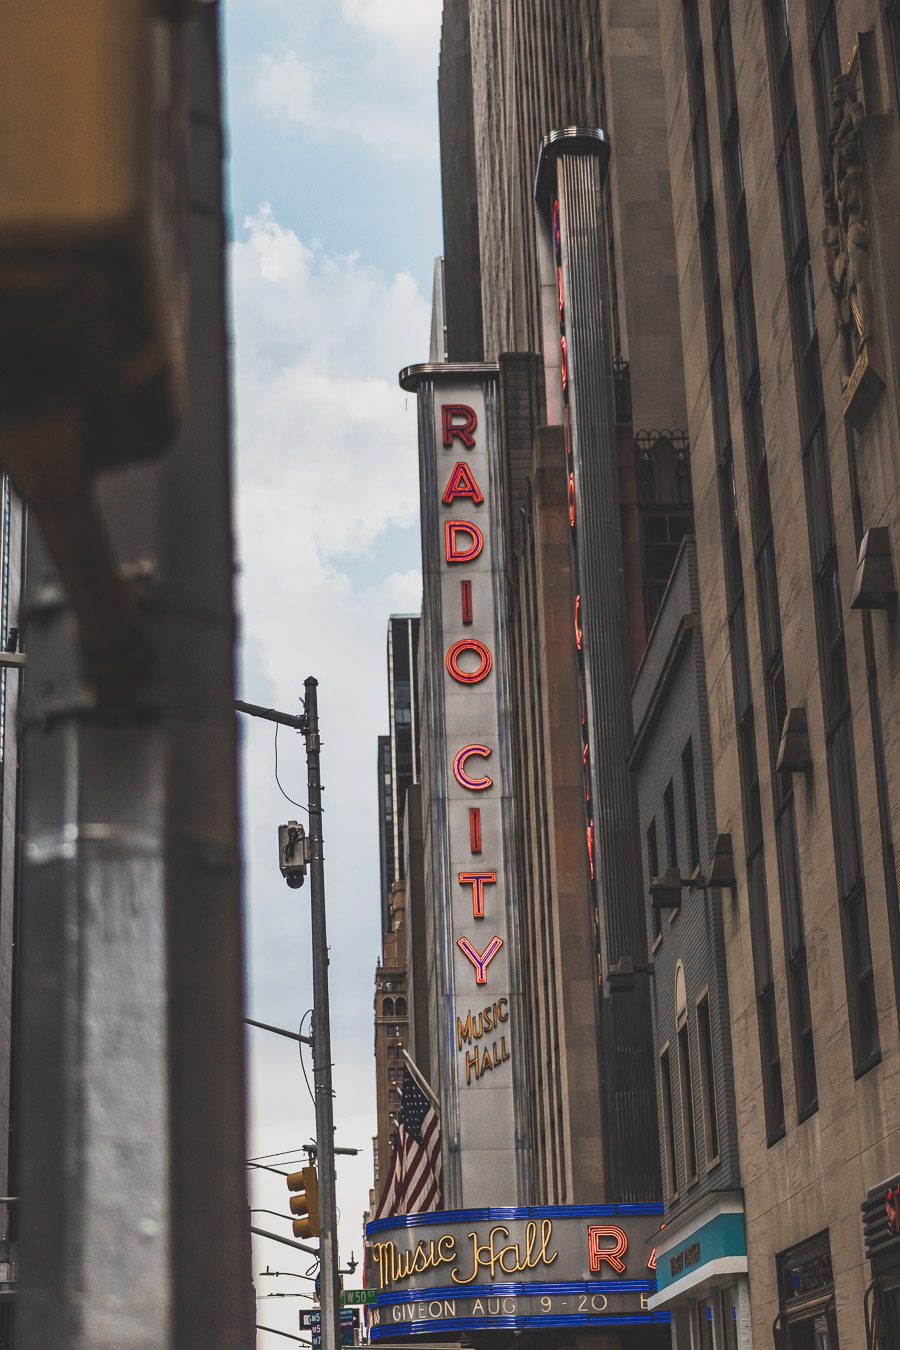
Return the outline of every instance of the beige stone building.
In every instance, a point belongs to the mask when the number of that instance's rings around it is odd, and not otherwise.
[[[900,794],[900,660],[892,555],[898,535],[898,341],[900,337],[900,6],[863,0],[660,0],[660,14],[703,626],[718,824],[734,838],[738,885],[724,912],[754,1343],[793,1350],[883,1350],[900,1345],[900,1262],[894,1181],[900,1170],[900,915],[895,850]]]

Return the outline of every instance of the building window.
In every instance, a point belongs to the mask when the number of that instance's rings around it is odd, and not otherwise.
[[[660,1072],[662,1096],[664,1139],[664,1160],[667,1191],[670,1199],[677,1198],[677,1176],[675,1158],[675,1145],[674,1112],[671,1073],[670,1053],[667,1047],[660,1056]]]
[[[665,790],[663,800],[666,853],[667,867],[678,868],[677,840],[673,784],[671,779]]]
[[[394,1017],[396,1013],[395,1004],[395,1000],[392,998],[385,998],[383,1001],[383,1016],[388,1017]]]
[[[770,1143],[783,1134],[784,1121],[771,960],[754,713],[751,690],[740,533],[733,460],[722,307],[705,92],[704,61],[697,0],[684,0],[683,7],[701,271],[706,315],[709,390],[718,473],[719,503],[731,653],[732,679],[751,910],[760,1053],[763,1077],[767,1136]],[[732,189],[743,193],[743,175],[732,90],[722,88],[720,77],[720,105],[725,136],[726,176]],[[716,8],[719,70],[731,79],[730,30],[722,36],[723,5]],[[748,338],[746,322],[739,340],[745,346]],[[745,221],[738,215],[738,231],[744,231]],[[733,247],[735,271],[741,270]],[[730,44],[727,53],[721,43]]]
[[[688,829],[689,862],[692,872],[700,866],[700,848],[697,804],[692,740],[689,738],[682,754],[682,778]]]
[[[648,827],[646,836],[647,846],[647,855],[648,877],[652,879],[659,876],[659,865],[656,824],[655,817]],[[659,936],[661,932],[661,915],[660,910],[651,904],[654,938]]]
[[[826,728],[826,751],[834,849],[840,902],[845,974],[854,1065],[857,1076],[880,1059],[874,988],[866,973],[871,963],[865,887],[860,846],[860,827],[840,579],[838,571],[824,399],[811,268],[793,73],[789,11],[782,0],[768,0],[768,26],[774,81],[777,163],[797,385],[799,389],[806,507],[823,706]],[[831,83],[839,68],[834,0],[812,0],[813,69],[823,158],[828,152]],[[827,85],[828,109],[823,105]]]
[[[685,1015],[677,1032],[680,1098],[685,1169],[688,1187],[696,1181],[698,1173],[696,1135],[689,1039],[687,1016]]]
[[[706,995],[697,1005],[697,1026],[701,1084],[701,1095],[704,1129],[704,1138],[707,1168],[713,1165],[719,1158],[719,1134],[717,1114],[717,1100],[715,1071],[716,1065],[713,1048],[709,995]]]
[[[780,1333],[779,1343],[787,1350],[838,1350],[834,1282],[830,1250],[829,1235],[826,1231],[779,1255],[776,1260],[780,1312],[775,1327]]]
[[[894,80],[894,89],[895,109],[900,114],[900,0],[885,0],[885,15],[888,33]]]

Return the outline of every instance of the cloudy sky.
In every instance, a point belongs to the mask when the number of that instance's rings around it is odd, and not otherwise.
[[[242,642],[241,693],[249,701],[297,712],[305,676],[319,678],[324,761],[326,869],[338,1144],[364,1148],[361,1157],[341,1160],[338,1185],[342,1254],[361,1256],[361,1217],[371,1181],[371,1138],[374,1129],[373,972],[379,949],[376,739],[386,728],[385,634],[388,614],[417,610],[420,603],[415,410],[396,384],[400,366],[427,358],[432,262],[441,248],[435,90],[441,0],[226,0],[226,58],[230,155],[231,253]],[[277,871],[276,825],[298,814],[276,788],[273,726],[245,719],[243,772],[250,1016],[294,1029],[311,1004],[308,889],[289,891]],[[313,1137],[313,1108],[291,1042],[250,1031],[251,1157],[294,1148]],[[253,1258],[258,1295],[309,1290],[305,1280],[258,1278],[264,1269],[303,1272],[307,1258],[275,1243],[256,1239]],[[299,736],[279,733],[279,777],[289,796],[305,799],[305,757]],[[297,1310],[311,1302],[295,1297],[259,1299],[258,1322],[297,1333]],[[281,1177],[255,1171],[253,1205],[287,1214],[287,1192]],[[259,1212],[256,1225],[290,1236],[287,1219]],[[259,1350],[279,1350],[284,1338],[260,1334]]]

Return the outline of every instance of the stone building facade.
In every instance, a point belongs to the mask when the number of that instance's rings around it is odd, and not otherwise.
[[[876,1249],[888,1251],[891,1219],[883,1184],[900,1170],[898,1111],[900,945],[895,843],[900,772],[893,548],[898,526],[898,194],[900,146],[897,6],[869,0],[683,0],[660,8],[700,588],[718,828],[734,840],[737,887],[723,905],[754,1342],[795,1350],[897,1345],[897,1257],[874,1266],[867,1258],[861,1205],[883,1188]]]
[[[672,1309],[677,1346],[713,1344],[719,1350],[748,1350],[752,1346],[723,918],[723,908],[730,900],[733,860],[730,838],[717,833],[696,545],[686,536],[666,588],[632,689],[635,733],[629,763],[637,782],[644,865],[643,871],[652,1000],[661,1154],[666,1226],[657,1241],[657,1284],[653,1305]]]

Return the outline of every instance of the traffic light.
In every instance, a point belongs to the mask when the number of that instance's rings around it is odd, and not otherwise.
[[[295,1238],[319,1236],[320,1224],[317,1169],[311,1164],[287,1176],[287,1186],[290,1191],[297,1193],[290,1197],[290,1211],[295,1216],[292,1227]]]

